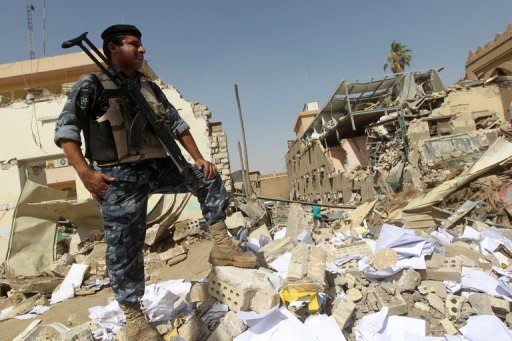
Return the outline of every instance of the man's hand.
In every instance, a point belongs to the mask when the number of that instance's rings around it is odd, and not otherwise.
[[[214,164],[210,162],[203,159],[198,159],[195,161],[195,165],[198,169],[202,169],[204,171],[205,177],[209,180],[214,178],[217,174],[217,170]]]
[[[107,189],[110,183],[116,179],[100,172],[97,172],[91,169],[90,169],[79,176],[87,189],[97,201],[101,201],[101,200]]]

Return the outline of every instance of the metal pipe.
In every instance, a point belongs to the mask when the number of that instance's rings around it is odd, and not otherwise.
[[[260,196],[256,196],[256,198],[262,200],[275,201],[289,203],[297,203],[299,204],[312,206],[313,205],[317,205],[321,207],[337,208],[342,209],[355,209],[356,207],[357,206],[349,205],[340,205],[326,204],[314,203],[299,201],[289,200],[277,198],[264,197]],[[243,195],[239,194],[236,193],[233,195],[237,196],[241,196]]]

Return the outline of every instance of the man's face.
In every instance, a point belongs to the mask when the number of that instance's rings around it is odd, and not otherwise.
[[[140,39],[135,36],[127,35],[122,39],[122,45],[119,46],[113,43],[109,43],[109,47],[112,59],[113,62],[119,66],[125,68],[132,70],[138,70],[143,66],[145,50]]]

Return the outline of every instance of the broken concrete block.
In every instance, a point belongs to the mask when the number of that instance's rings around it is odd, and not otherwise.
[[[194,282],[191,286],[191,288],[189,294],[189,299],[190,303],[203,302],[207,300],[210,296],[208,286],[209,288],[208,283],[204,282],[205,283],[199,282]]]
[[[441,319],[440,323],[443,327],[448,335],[456,335],[458,334],[458,330],[457,329],[454,325],[449,319],[446,318],[442,320]]]
[[[488,315],[493,314],[493,313],[489,297],[487,294],[479,293],[474,293],[468,297],[468,301],[473,309],[479,314]]]
[[[243,227],[245,227],[245,218],[241,212],[239,211],[238,211],[225,218],[225,223],[228,229],[235,229]]]
[[[426,297],[427,300],[430,305],[431,306],[438,311],[444,314],[445,310],[445,302],[437,295],[432,293],[428,293]]]
[[[71,330],[67,331],[65,335],[63,340],[68,341],[93,341],[95,340],[92,334],[89,322],[80,325],[71,329]]]
[[[206,220],[202,219],[189,219],[182,221],[176,223],[174,227],[173,240],[178,241],[183,239],[189,236],[194,235],[200,233],[202,228],[206,226]]]
[[[352,302],[357,302],[361,300],[362,298],[362,294],[360,290],[353,288],[349,289],[348,289],[346,293]]]
[[[245,331],[247,327],[237,316],[235,312],[229,311],[221,320],[217,327],[210,336],[207,341],[230,341]]]
[[[383,249],[375,253],[374,257],[373,258],[372,264],[377,270],[381,270],[392,266],[395,265],[398,260],[398,255],[396,251],[392,249],[388,248],[383,248]]]
[[[69,249],[69,251],[68,251],[70,255],[76,255],[80,253],[80,244],[82,241],[79,233],[74,233],[70,240]]]
[[[395,282],[396,287],[399,292],[411,292],[416,290],[418,286],[421,281],[421,277],[420,274],[412,269],[406,269],[402,271],[402,272],[399,279]]]
[[[107,277],[107,270],[105,260],[105,256],[107,247],[106,243],[101,242],[95,244],[92,251],[84,258],[83,263],[89,265],[90,267],[89,273],[92,275],[95,275],[99,277]]]
[[[460,281],[461,277],[462,262],[459,258],[455,257],[445,257],[441,263],[438,267],[433,264],[429,264],[436,267],[427,267],[426,274],[426,279],[432,280],[436,280],[440,281],[449,280]]]
[[[288,218],[287,225],[286,236],[291,238],[293,241],[297,241],[298,236],[305,230],[308,226],[305,216],[304,208],[300,204],[294,203],[289,205]]]
[[[159,224],[153,224],[151,227],[146,230],[146,233],[144,243],[146,245],[151,246],[155,245],[158,241],[162,239],[162,238],[168,230],[167,226]]]
[[[333,304],[332,313],[331,317],[334,317],[340,329],[343,330],[348,324],[354,315],[355,310],[356,306],[353,302],[346,298],[336,298]]]
[[[326,254],[322,248],[312,246],[310,249],[308,263],[307,271],[307,275],[308,281],[319,284],[325,286],[325,280],[326,258]]]
[[[181,255],[185,255],[185,259],[187,254],[187,249],[183,246],[182,245],[178,245],[166,251],[160,253],[157,255],[161,258],[160,259],[166,262],[171,261],[172,263],[173,258],[175,258]]]
[[[446,312],[446,317],[450,320],[455,321],[459,319],[461,315],[462,307],[462,306],[464,302],[464,298],[460,296],[450,294],[449,296],[448,294],[445,302]]]
[[[505,317],[510,311],[510,304],[508,301],[490,296],[486,294],[480,293],[474,293],[468,297],[468,301],[472,308],[476,310],[478,314],[486,315],[491,314],[495,314],[501,317]]]
[[[375,289],[375,294],[379,305],[379,309],[385,306],[389,308],[388,315],[401,315],[406,314],[408,310],[407,303],[399,293],[397,293],[394,295],[390,295],[380,288]]]
[[[463,242],[456,242],[444,245],[446,257],[450,257],[461,256],[461,255],[469,259],[478,264],[483,257],[481,253],[477,251],[474,247],[467,243]]]
[[[259,201],[254,199],[248,198],[244,198],[245,202],[241,200],[235,200],[235,204],[237,208],[250,218],[251,224],[255,225],[263,219],[266,215],[266,210]]]
[[[355,243],[336,249],[335,253],[337,259],[342,258],[348,256],[358,255],[365,256],[370,256],[372,255],[372,251],[370,247],[366,242],[361,242],[363,243]]]
[[[200,318],[193,314],[183,325],[178,328],[178,335],[182,338],[187,341],[200,340],[204,340],[208,337],[209,333],[208,327],[206,325]]]
[[[262,247],[260,249],[258,252],[265,260],[268,263],[288,251],[292,250],[295,244],[290,237],[286,237],[276,240],[272,240]]]
[[[262,224],[251,232],[248,237],[249,238],[259,240],[261,236],[263,236],[269,240],[272,240],[270,233],[266,224]]]
[[[423,312],[428,312],[430,311],[430,307],[427,305],[421,302],[415,302],[413,307]]]
[[[352,274],[350,273],[355,274],[360,272],[357,260],[352,260],[350,261],[345,263],[341,265],[341,268],[345,273]]]
[[[438,281],[427,280],[423,281],[422,281],[418,287],[418,290],[421,294],[426,295],[430,293],[434,294],[444,299],[446,296],[446,288],[443,282]]]
[[[308,245],[298,245],[292,252],[292,256],[288,270],[287,283],[310,283],[317,284],[322,287],[325,286],[326,253],[319,247]]]
[[[237,312],[241,310],[252,310],[259,313],[262,313],[278,304],[280,299],[279,294],[274,288],[268,279],[269,271],[262,269],[257,270],[253,269],[244,269],[226,266],[217,266],[212,269],[209,278],[209,291],[211,295],[221,302],[229,306],[231,310]]]

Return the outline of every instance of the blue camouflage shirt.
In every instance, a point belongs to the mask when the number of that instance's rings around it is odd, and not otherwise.
[[[88,105],[87,101],[95,102],[98,98],[94,98],[97,93],[96,88],[97,86],[89,75],[83,75],[74,85],[71,91],[60,115],[56,123],[54,141],[59,148],[61,139],[73,140],[81,144],[81,138],[80,133],[82,129],[80,122],[84,120],[80,116]],[[189,125],[182,119],[175,107],[171,104],[158,86],[154,87],[155,92],[160,91],[154,94],[159,98],[163,98],[163,105],[170,122],[172,122],[171,131],[175,139],[186,131],[190,129]],[[93,94],[91,99],[91,93]]]

